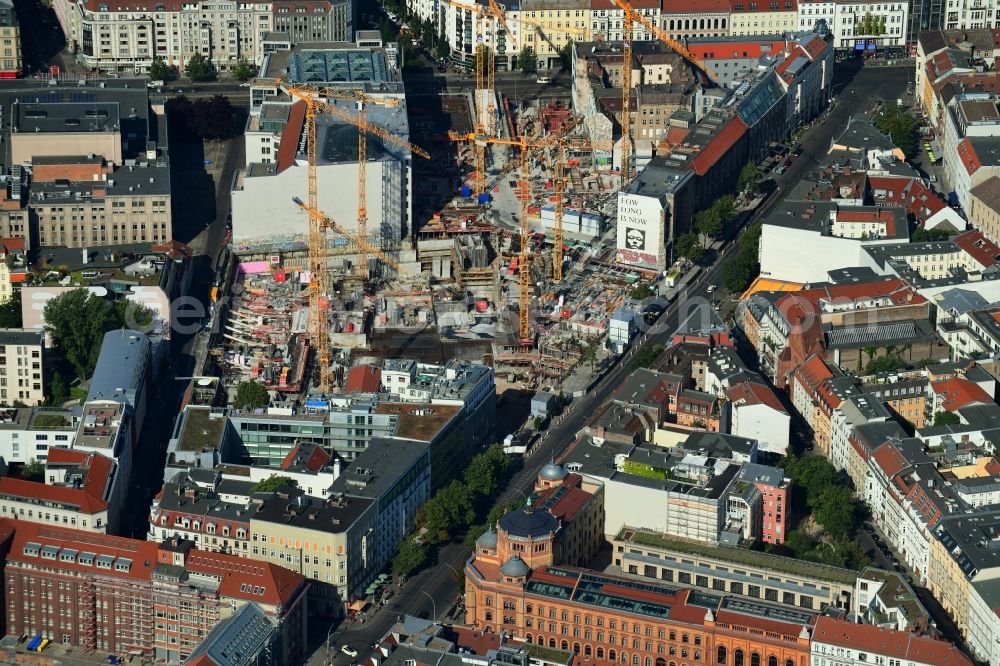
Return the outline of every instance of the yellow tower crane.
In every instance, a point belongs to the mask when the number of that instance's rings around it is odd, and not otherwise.
[[[496,120],[495,93],[495,52],[482,42],[482,35],[478,35],[475,53],[475,72],[476,78],[475,101],[476,118],[474,136],[471,142],[475,153],[475,170],[474,193],[477,197],[485,192],[486,146],[486,138],[497,135],[498,131]],[[516,55],[516,39],[508,24],[503,10],[495,0],[489,0],[487,5],[470,5],[444,0],[448,4],[459,9],[470,11],[483,18],[491,17],[497,20],[510,38],[513,51]]]
[[[413,153],[429,159],[430,155],[422,149],[393,135],[383,128],[367,122],[359,126],[357,117],[323,100],[324,96],[341,96],[345,92],[305,85],[279,83],[284,91],[306,104],[305,127],[307,155],[307,199],[304,203],[300,200],[294,200],[308,214],[308,266],[310,277],[308,288],[309,312],[309,336],[315,350],[315,356],[320,365],[320,391],[326,393],[330,388],[330,359],[328,325],[324,302],[329,298],[329,284],[326,231],[331,230],[354,242],[359,247],[359,256],[363,251],[367,264],[367,253],[373,254],[383,261],[398,268],[397,264],[376,248],[370,245],[365,237],[349,233],[321,211],[318,202],[317,167],[317,115],[322,111],[358,127],[360,136],[369,132],[392,144],[408,149]]]
[[[621,178],[623,187],[630,179],[634,148],[631,133],[632,62],[632,41],[634,23],[639,23],[661,40],[705,73],[714,78],[714,74],[680,42],[671,38],[656,25],[637,11],[625,0],[611,0],[615,5],[623,11],[623,49],[622,94],[621,145]]]

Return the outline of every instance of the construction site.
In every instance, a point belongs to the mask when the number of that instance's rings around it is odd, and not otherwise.
[[[597,350],[609,348],[608,331],[613,315],[642,307],[630,298],[638,283],[654,284],[666,271],[623,264],[615,248],[618,193],[633,173],[627,127],[619,144],[593,142],[587,123],[572,111],[569,98],[515,104],[493,88],[492,58],[480,57],[474,91],[408,94],[405,101],[406,133],[388,131],[365,119],[365,105],[384,102],[360,91],[353,96],[358,110],[354,118],[325,98],[328,89],[286,85],[283,92],[307,105],[296,159],[307,164],[308,201],[294,200],[309,219],[308,239],[300,246],[242,257],[224,327],[225,347],[219,354],[228,383],[254,377],[276,392],[335,393],[343,388],[344,370],[357,362],[400,357],[438,364],[455,357],[483,361],[495,369],[498,384],[522,388],[558,385]],[[381,146],[405,149],[412,159],[412,229],[400,238],[381,238],[366,231],[365,144],[367,135],[378,136]],[[328,113],[357,127],[359,178],[357,223],[345,228],[318,208],[316,129]],[[614,167],[614,151],[627,157]]]

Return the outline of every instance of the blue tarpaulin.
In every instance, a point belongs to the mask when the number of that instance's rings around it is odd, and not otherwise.
[[[959,200],[955,191],[948,192],[948,201],[950,206],[955,207],[959,206]]]
[[[471,190],[469,186],[463,185],[460,190],[460,193],[462,197],[469,197],[471,194]]]

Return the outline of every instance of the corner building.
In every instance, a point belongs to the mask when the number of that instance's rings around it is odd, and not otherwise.
[[[713,594],[559,565],[570,530],[545,499],[565,488],[587,489],[561,467],[550,463],[540,471],[535,495],[525,508],[508,513],[498,521],[497,528],[482,535],[465,567],[467,623],[478,629],[511,634],[541,646],[571,651],[587,662],[643,666],[809,666],[810,634],[817,615],[809,611],[773,605],[754,600]],[[587,507],[600,507],[603,488],[598,486],[570,522],[585,530]],[[583,562],[597,552],[584,549],[574,553],[577,562]]]

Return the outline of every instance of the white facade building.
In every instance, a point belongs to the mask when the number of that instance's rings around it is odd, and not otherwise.
[[[806,0],[798,3],[797,26],[798,30],[813,30],[819,21],[824,21],[833,38],[833,47],[838,50],[854,50],[858,44],[874,43],[878,49],[885,47],[906,47],[906,30],[908,23],[908,2],[879,2],[874,0],[839,2],[822,1],[814,2]],[[874,29],[865,30],[861,29],[867,14],[874,18]]]

